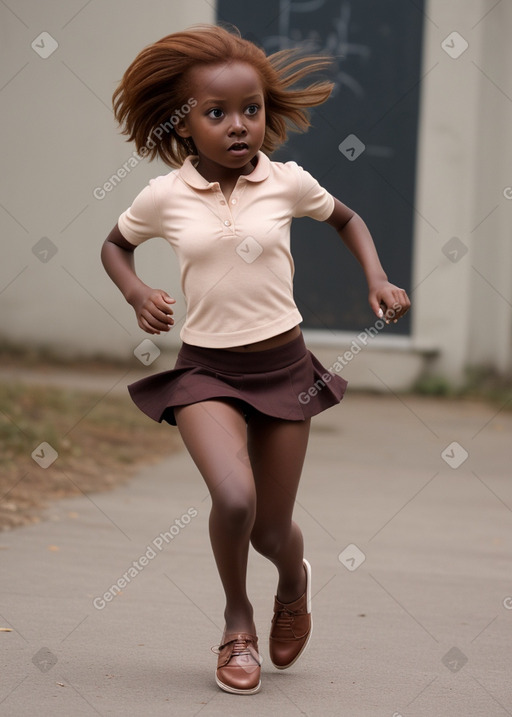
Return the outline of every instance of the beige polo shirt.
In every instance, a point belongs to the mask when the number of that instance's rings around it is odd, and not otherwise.
[[[119,218],[118,225],[122,234],[131,244],[138,245],[152,237],[162,237],[173,247],[179,261],[181,273],[181,287],[187,303],[186,319],[179,335],[184,342],[202,347],[221,348],[243,345],[266,339],[290,329],[303,320],[293,298],[294,263],[290,251],[290,228],[293,217],[308,216],[320,221],[327,220],[334,208],[334,199],[313,177],[294,162],[275,162],[259,151],[256,165],[251,174],[240,176],[228,202],[225,198],[218,182],[209,182],[195,169],[196,156],[189,156],[180,169],[151,180]]]

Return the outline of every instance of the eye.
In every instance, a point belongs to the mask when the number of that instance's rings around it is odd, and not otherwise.
[[[248,115],[252,116],[256,115],[259,110],[259,106],[255,104],[252,104],[247,107],[246,112]]]
[[[219,108],[214,108],[208,112],[207,116],[213,119],[219,119],[223,116],[223,111]]]

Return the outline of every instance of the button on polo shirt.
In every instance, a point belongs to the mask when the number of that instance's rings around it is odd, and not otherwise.
[[[135,246],[154,236],[163,237],[174,249],[180,264],[181,286],[187,305],[186,319],[179,335],[184,342],[198,346],[221,348],[243,345],[266,339],[289,329],[301,322],[302,318],[293,299],[294,264],[290,251],[290,228],[293,217],[307,216],[323,222],[332,214],[335,200],[313,177],[294,162],[272,162],[263,152],[257,152],[253,172],[239,177],[228,202],[217,182],[209,182],[196,170],[197,156],[189,156],[180,169],[151,180],[119,218],[118,225],[123,236]]]

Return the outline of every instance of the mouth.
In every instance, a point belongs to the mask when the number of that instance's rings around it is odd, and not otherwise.
[[[228,149],[228,151],[234,154],[241,154],[248,151],[249,149],[247,143],[243,142],[236,142],[231,145]]]

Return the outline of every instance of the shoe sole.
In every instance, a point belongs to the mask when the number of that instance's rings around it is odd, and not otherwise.
[[[306,597],[306,605],[307,613],[311,615],[311,566],[308,561],[304,558],[303,563],[305,567],[307,576]],[[277,669],[284,670],[292,666],[303,654],[309,644],[313,631],[313,622],[311,617],[311,624],[308,637],[300,652],[296,656],[293,661],[284,666],[279,666],[272,662],[272,663]]]
[[[215,676],[216,684],[224,691],[232,694],[245,695],[250,695],[255,694],[260,691],[261,685],[261,679],[256,687],[249,689],[240,689],[227,685],[219,680],[217,676]]]

